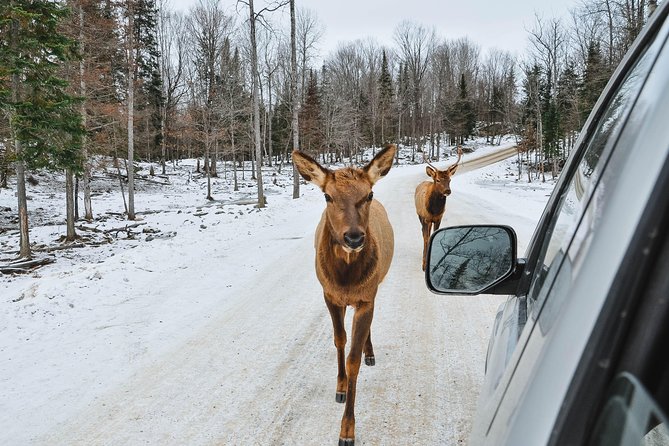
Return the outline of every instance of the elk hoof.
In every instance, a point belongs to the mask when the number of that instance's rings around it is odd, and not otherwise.
[[[345,439],[339,438],[338,446],[354,446],[354,439],[350,439],[350,438]]]
[[[365,364],[368,366],[374,366],[375,364],[375,357],[373,356],[366,356],[365,359]]]
[[[346,399],[346,393],[344,392],[336,392],[336,397],[335,399],[337,403],[345,403]]]

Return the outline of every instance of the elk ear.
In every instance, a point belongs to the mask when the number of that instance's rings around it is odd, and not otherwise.
[[[322,189],[326,183],[327,177],[331,174],[330,170],[323,167],[316,161],[305,153],[295,150],[292,154],[293,163],[300,174],[305,180],[314,183]]]
[[[429,166],[426,166],[426,174],[431,177],[434,178],[436,174],[437,176],[437,172],[433,167]]]
[[[396,145],[392,144],[389,144],[372,159],[368,165],[362,169],[366,172],[371,183],[373,185],[382,177],[386,175],[392,166],[396,151]]]
[[[455,164],[451,166],[447,169],[449,176],[450,176],[454,175],[457,170],[459,166],[459,164]]]

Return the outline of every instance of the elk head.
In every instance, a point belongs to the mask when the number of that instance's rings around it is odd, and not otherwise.
[[[323,191],[326,204],[326,219],[329,231],[335,243],[339,245],[348,253],[361,251],[365,245],[365,239],[368,228],[370,207],[373,197],[372,187],[379,179],[387,174],[392,165],[396,149],[396,145],[389,145],[380,152],[363,168],[349,167],[332,171],[322,166],[311,157],[299,151],[293,151],[293,161],[296,168],[304,179],[315,184]]]
[[[450,186],[451,178],[457,170],[462,154],[462,149],[458,146],[458,159],[454,164],[444,170],[439,170],[428,161],[424,152],[423,155],[428,165],[426,168],[426,172],[433,180],[433,191],[437,194],[443,196],[447,196],[451,194],[451,190]]]

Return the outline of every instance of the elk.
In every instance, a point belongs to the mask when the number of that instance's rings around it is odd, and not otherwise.
[[[430,236],[432,232],[439,229],[445,209],[446,197],[451,194],[450,182],[458,167],[462,154],[462,149],[458,146],[458,159],[454,164],[443,170],[438,169],[425,158],[428,165],[426,168],[427,175],[431,177],[433,181],[423,181],[416,187],[415,194],[415,204],[417,215],[422,226],[423,244],[423,252],[422,269],[425,270],[427,258],[427,249]]]
[[[334,170],[323,167],[310,157],[299,151],[293,151],[293,163],[303,178],[317,185],[324,193],[326,207],[315,232],[316,275],[322,286],[325,302],[330,314],[333,326],[338,368],[335,402],[345,403],[339,438],[339,446],[353,446],[355,435],[354,406],[355,402],[357,378],[363,352],[366,366],[375,366],[375,357],[371,339],[371,326],[377,289],[389,270],[394,250],[394,239],[393,230],[383,205],[373,198],[372,186],[382,177],[387,174],[392,165],[396,149],[396,145],[389,145],[381,151],[363,168],[350,167]],[[346,309],[350,305],[355,311],[352,324],[352,336],[349,354],[345,357],[347,337],[344,325]]]

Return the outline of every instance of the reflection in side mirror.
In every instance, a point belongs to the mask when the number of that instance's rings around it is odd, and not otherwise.
[[[431,292],[451,294],[477,294],[482,293],[503,281],[513,273],[516,260],[516,235],[512,228],[505,226],[461,226],[441,229],[433,234],[430,242],[426,272],[426,281]]]

